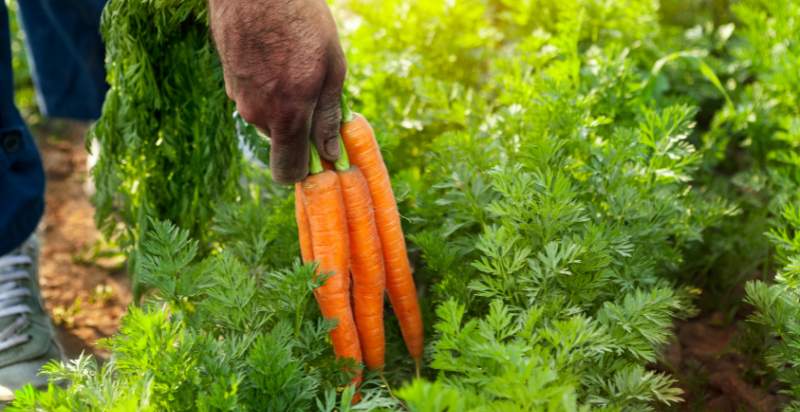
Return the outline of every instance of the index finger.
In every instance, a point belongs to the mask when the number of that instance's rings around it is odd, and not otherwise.
[[[279,184],[290,184],[300,181],[308,175],[310,134],[312,109],[311,104],[281,113],[276,122],[270,126],[269,134],[271,142],[270,159],[270,167],[273,179]]]

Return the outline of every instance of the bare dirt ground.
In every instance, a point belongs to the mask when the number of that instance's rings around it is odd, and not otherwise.
[[[746,314],[738,314],[733,322],[725,320],[721,312],[704,313],[697,317],[677,324],[676,329],[677,339],[665,351],[665,364],[661,367],[675,376],[684,392],[685,401],[676,408],[681,411],[699,411],[730,412],[743,411],[766,412],[778,411],[785,400],[778,393],[779,388],[772,385],[756,373],[759,368],[739,351],[739,342],[744,339],[743,332]]]
[[[85,189],[87,178],[87,155],[84,143],[85,125],[70,123],[50,122],[32,129],[37,137],[47,176],[46,211],[39,233],[42,246],[40,261],[40,280],[45,303],[58,329],[61,342],[67,355],[72,358],[83,352],[96,355],[104,359],[108,353],[96,346],[98,339],[111,336],[118,329],[119,321],[131,299],[130,284],[124,270],[124,262],[118,257],[102,257],[98,250],[102,250],[101,238],[94,224],[94,210]]]

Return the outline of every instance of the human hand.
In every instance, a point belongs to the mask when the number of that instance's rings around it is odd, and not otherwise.
[[[309,151],[309,136],[323,158],[334,162],[339,156],[338,136],[341,118],[340,103],[342,88],[346,72],[346,65],[334,20],[325,0],[209,0],[209,10],[213,36],[222,61],[227,95],[234,101],[242,118],[268,134],[271,140],[270,166],[274,180],[280,183],[292,183],[303,179],[308,173]]]

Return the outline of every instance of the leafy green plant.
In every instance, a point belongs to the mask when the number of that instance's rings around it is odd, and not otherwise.
[[[746,289],[746,300],[756,308],[751,318],[767,365],[777,378],[786,385],[783,391],[792,399],[786,410],[800,410],[800,377],[796,370],[800,338],[797,325],[800,302],[798,292],[798,261],[800,254],[800,239],[797,234],[800,227],[799,198],[796,193],[800,187],[800,158],[798,152],[800,137],[797,126],[800,121],[795,102],[800,95],[800,83],[794,62],[800,55],[800,48],[795,42],[787,41],[800,27],[798,16],[800,6],[792,2],[772,2],[748,1],[737,5],[734,10],[745,26],[742,43],[735,51],[736,56],[747,63],[754,79],[742,89],[736,110],[721,113],[719,121],[724,130],[732,130],[750,156],[752,166],[746,172],[759,178],[759,189],[764,195],[763,203],[770,227],[767,235],[773,246],[774,265],[779,267],[772,282],[767,282],[773,273],[766,273],[762,280],[748,283]]]
[[[104,8],[102,31],[107,46],[108,78],[110,86],[101,118],[91,131],[92,140],[99,142],[99,160],[92,173],[97,190],[94,200],[97,207],[97,222],[107,235],[122,235],[123,246],[137,246],[148,229],[150,217],[171,220],[200,240],[201,249],[208,250],[206,237],[213,217],[213,206],[221,201],[234,199],[239,192],[238,182],[242,165],[232,117],[233,107],[225,95],[221,70],[215,50],[209,38],[204,1],[139,1],[113,0]],[[137,273],[136,259],[132,259],[133,274]]]
[[[14,81],[15,101],[23,116],[29,123],[38,120],[38,111],[33,80],[30,70],[25,42],[25,36],[20,24],[18,5],[13,1],[6,1],[6,5],[9,15],[9,26],[11,37],[11,44],[10,45],[12,56],[11,66],[13,71]]]
[[[268,271],[250,271],[227,250],[202,260],[198,257],[199,243],[189,239],[189,233],[170,224],[151,222],[152,232],[143,242],[142,281],[154,289],[141,308],[133,307],[125,317],[119,334],[104,343],[113,354],[109,362],[99,365],[87,356],[62,364],[52,363],[45,370],[54,384],[45,392],[22,390],[12,410],[159,410],[268,410],[272,411],[305,410],[318,406],[320,410],[348,409],[353,390],[336,401],[336,386],[350,381],[341,372],[341,365],[334,361],[326,337],[331,325],[321,321],[311,293],[317,284],[311,281],[314,267],[295,264],[287,269]],[[389,407],[396,404],[374,381],[367,381],[364,400],[352,410],[365,410],[376,407]],[[66,389],[55,385],[61,382],[70,382]]]
[[[748,302],[756,308],[756,313],[749,319],[756,324],[765,353],[765,360],[768,366],[776,372],[778,379],[788,385],[784,392],[794,401],[789,405],[788,410],[798,410],[800,394],[800,375],[797,371],[798,347],[800,343],[800,331],[798,324],[800,309],[799,277],[800,273],[800,237],[797,233],[800,228],[800,214],[796,202],[792,205],[787,206],[783,214],[784,226],[774,229],[770,234],[778,253],[778,260],[785,265],[776,275],[774,284],[758,281],[748,283],[746,289]]]
[[[689,142],[695,111],[687,105],[653,106],[647,85],[651,73],[623,56],[605,55],[617,51],[617,45],[598,43],[584,54],[580,49],[581,10],[559,22],[559,32],[531,36],[517,47],[522,57],[510,56],[496,63],[497,109],[464,131],[444,134],[433,141],[423,186],[435,188],[419,196],[420,222],[413,240],[421,249],[424,264],[421,275],[432,285],[431,298],[437,303],[431,367],[436,371],[436,383],[419,382],[400,395],[418,410],[447,410],[422,407],[432,397],[452,398],[498,409],[533,410],[573,410],[581,407],[640,410],[654,403],[675,403],[680,397],[671,378],[645,369],[646,364],[657,360],[660,347],[670,339],[673,319],[692,315],[693,289],[674,285],[684,251],[702,240],[703,231],[736,211],[722,199],[704,196],[689,185],[703,158]],[[555,45],[547,59],[538,58],[537,51]],[[618,87],[610,78],[624,81],[628,87]]]

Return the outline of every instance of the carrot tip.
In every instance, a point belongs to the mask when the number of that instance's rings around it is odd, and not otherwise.
[[[362,398],[360,392],[356,392],[353,397],[351,401],[351,405],[354,405],[359,403],[360,402]]]

